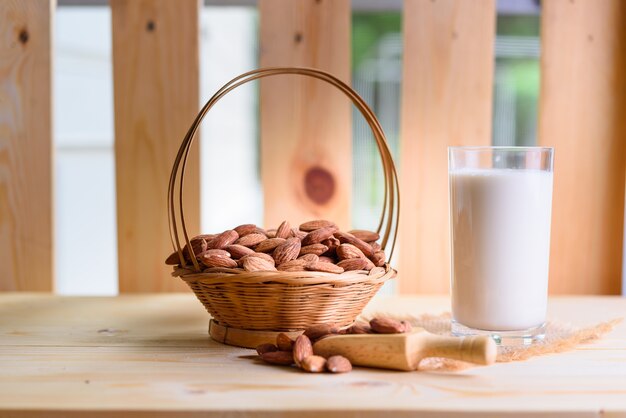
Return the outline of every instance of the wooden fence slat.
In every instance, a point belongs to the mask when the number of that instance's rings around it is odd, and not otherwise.
[[[554,189],[550,270],[550,289],[551,293],[618,294],[621,287],[622,252],[626,158],[626,127],[625,123],[626,93],[626,4],[621,0],[577,1],[548,0],[542,3],[542,47],[539,139],[541,144],[555,147]]]
[[[51,64],[52,46],[52,12],[54,8],[54,0],[5,0],[0,3],[0,290],[49,291],[53,289],[53,242],[52,189],[53,185],[51,100],[52,90]]]
[[[449,290],[449,229],[447,171],[447,145],[489,145],[491,141],[491,120],[495,25],[495,0],[468,1],[462,0],[404,0],[404,43],[401,124],[401,206],[399,254],[399,289],[401,293],[443,293]]]
[[[180,280],[172,279],[163,259],[172,251],[168,232],[166,200],[168,180],[174,158],[184,136],[199,109],[199,12],[200,4],[198,0],[111,0],[112,14],[115,122],[115,141],[118,231],[119,281],[120,292],[144,292],[182,290],[187,288]],[[199,233],[199,157],[197,148],[191,152],[185,175],[185,217],[190,234]]]
[[[261,80],[261,167],[264,195],[264,215],[266,227],[275,227],[285,218],[294,223],[316,218],[332,219],[344,228],[350,226],[350,217],[352,162],[351,113],[349,100],[334,88],[316,80],[297,76],[281,76]],[[260,24],[260,66],[302,66],[319,68],[330,72],[346,82],[350,81],[350,44],[351,11],[349,0],[318,1],[308,0],[288,2],[280,0],[259,0]]]

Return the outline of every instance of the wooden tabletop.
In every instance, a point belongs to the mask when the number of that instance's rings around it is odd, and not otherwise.
[[[73,298],[36,294],[0,294],[0,417],[211,417],[215,416],[368,417],[394,412],[394,416],[442,417],[461,416],[546,416],[558,412],[560,416],[585,417],[626,417],[626,324],[622,324],[602,340],[567,353],[536,358],[525,362],[500,364],[453,373],[400,372],[360,369],[344,375],[306,374],[295,369],[268,366],[247,358],[253,351],[220,345],[207,337],[208,315],[192,294],[124,296],[112,298]],[[559,297],[550,300],[550,316],[582,325],[626,315],[626,299],[617,297]],[[370,304],[367,311],[403,314],[438,313],[449,309],[448,297],[380,297]]]

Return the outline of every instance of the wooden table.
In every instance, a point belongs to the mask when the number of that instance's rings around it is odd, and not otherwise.
[[[12,293],[0,295],[0,417],[208,417],[219,416],[368,417],[393,412],[395,416],[443,417],[466,416],[546,416],[558,412],[560,416],[585,417],[626,417],[626,325],[622,324],[603,340],[572,352],[535,358],[526,362],[501,364],[454,373],[399,372],[359,369],[344,375],[306,374],[294,369],[268,366],[247,358],[253,351],[220,345],[207,338],[208,315],[191,294],[124,296],[113,298],[74,298]],[[584,325],[626,315],[626,299],[617,297],[563,297],[550,300],[550,315]],[[397,297],[375,299],[367,309],[371,312],[411,313],[438,312],[450,309],[447,297]]]

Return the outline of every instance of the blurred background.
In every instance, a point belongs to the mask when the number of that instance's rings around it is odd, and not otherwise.
[[[373,109],[383,127],[400,177],[400,233],[391,263],[401,271],[398,279],[386,284],[383,293],[448,293],[449,283],[449,240],[446,147],[452,145],[555,146],[555,167],[549,291],[553,294],[621,294],[624,289],[624,201],[626,185],[626,28],[626,2],[619,0],[201,0],[0,0],[0,290],[50,290],[67,295],[112,295],[128,292],[187,291],[182,281],[172,279],[162,262],[172,248],[167,228],[166,191],[173,158],[198,109],[226,82],[245,71],[266,66],[303,66],[324,69],[350,84]],[[331,218],[343,228],[376,229],[384,200],[384,182],[378,150],[365,121],[338,92],[318,81],[296,76],[280,76],[241,86],[222,99],[202,123],[198,152],[193,151],[185,180],[185,213],[190,234],[217,232],[248,222],[275,228],[284,218],[295,224],[313,218]],[[316,200],[314,192],[326,189],[325,201]]]
[[[113,93],[111,39],[111,12],[109,7],[89,0],[65,2],[61,0],[55,12],[54,55],[54,88],[55,92],[54,143],[56,154],[56,278],[58,293],[112,295],[118,293],[115,186]],[[201,148],[201,223],[203,231],[220,231],[245,222],[263,223],[263,194],[259,168],[258,87],[246,85],[227,98],[209,115]],[[536,1],[498,1],[493,108],[493,145],[534,145],[536,140],[539,81],[539,6]],[[402,78],[402,2],[374,5],[359,1],[353,3],[352,24],[352,78],[354,87],[374,109],[386,132],[394,157],[398,161],[400,121],[400,85]],[[200,39],[201,77],[201,102],[208,100],[214,91],[233,76],[258,66],[258,11],[255,4],[230,6],[209,1],[202,7]],[[352,215],[354,224],[366,228],[376,225],[383,191],[378,152],[371,141],[369,129],[362,118],[353,117],[353,178]],[[236,152],[245,163],[232,180],[242,192],[218,205],[212,205],[209,198],[220,186],[212,174],[222,171],[223,156]],[[208,65],[215,56],[220,58],[220,66]],[[89,281],[80,273],[88,269],[90,273]]]

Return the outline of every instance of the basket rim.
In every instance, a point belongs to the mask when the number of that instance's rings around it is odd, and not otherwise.
[[[183,249],[185,245],[189,248],[191,263],[195,272],[200,273],[202,268],[195,256],[194,250],[191,244],[185,221],[183,199],[185,169],[190,150],[200,128],[200,124],[211,109],[220,99],[233,90],[240,86],[259,79],[283,75],[294,75],[308,77],[324,82],[336,88],[347,97],[362,115],[372,131],[373,137],[380,155],[384,177],[384,195],[381,215],[376,231],[382,234],[381,248],[386,251],[389,246],[391,250],[386,254],[388,262],[392,259],[397,238],[400,213],[400,192],[397,171],[382,127],[375,114],[362,97],[350,86],[335,76],[320,69],[304,67],[267,67],[246,72],[234,78],[221,87],[200,110],[186,134],[177,153],[170,176],[168,188],[168,218],[170,238],[174,249],[178,254],[180,264],[187,268],[188,264],[183,253]],[[179,229],[184,239],[181,246]],[[178,194],[178,205],[174,202]]]
[[[206,284],[234,283],[253,284],[271,283],[289,285],[311,285],[326,284],[340,287],[360,283],[369,282],[373,284],[386,281],[396,276],[398,272],[387,263],[382,267],[376,267],[369,271],[363,270],[348,271],[341,274],[312,271],[289,272],[279,271],[264,271],[250,272],[238,269],[220,268],[213,268],[206,272],[198,273],[190,269],[178,268],[173,271],[172,275],[181,279],[188,283],[200,282]]]

